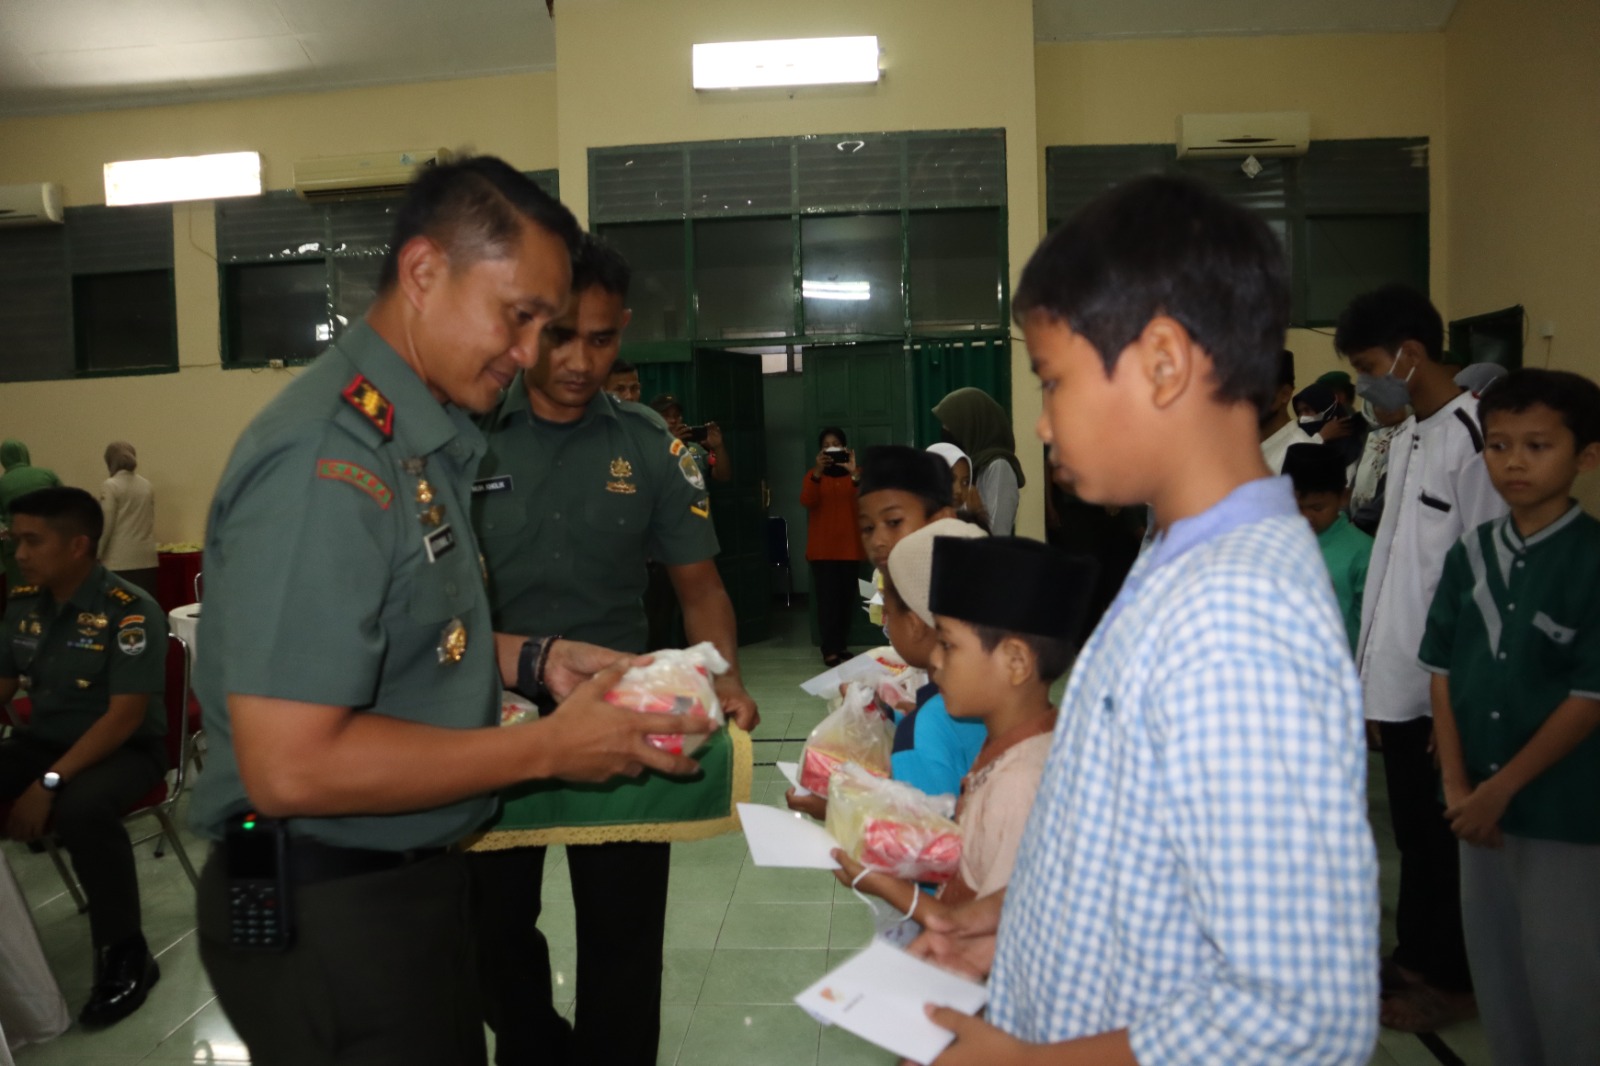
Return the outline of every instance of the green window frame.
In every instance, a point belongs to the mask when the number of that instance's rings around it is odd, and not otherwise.
[[[1426,137],[1314,140],[1305,156],[1260,159],[1261,172],[1252,179],[1241,170],[1242,159],[1178,159],[1172,144],[1059,146],[1046,147],[1047,224],[1051,230],[1105,190],[1143,174],[1184,174],[1205,181],[1231,200],[1261,215],[1285,243],[1292,274],[1291,325],[1306,328],[1330,327],[1350,297],[1388,281],[1402,281],[1428,293],[1430,256],[1429,143]]]

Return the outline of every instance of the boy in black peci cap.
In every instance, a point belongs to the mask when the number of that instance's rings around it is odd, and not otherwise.
[[[1093,562],[1025,538],[935,538],[929,603],[938,633],[931,660],[932,677],[952,718],[983,720],[988,736],[962,783],[955,816],[964,833],[959,872],[929,901],[921,901],[921,915],[946,915],[949,907],[1000,891],[1007,884],[1049,750],[1056,714],[1048,689],[1071,665],[1073,636],[1083,617],[1094,576]],[[914,919],[922,894],[915,884],[881,872],[869,872],[842,851],[834,851],[840,882],[885,900]]]
[[[904,537],[938,519],[956,517],[950,466],[936,455],[901,445],[881,445],[866,448],[861,465],[858,489],[858,518],[863,547],[875,571],[872,581],[881,594],[883,575],[891,549]],[[881,599],[874,597],[869,612],[873,625],[882,625]]]

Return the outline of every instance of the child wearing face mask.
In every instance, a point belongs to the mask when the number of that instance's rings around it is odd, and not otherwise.
[[[1476,1014],[1462,931],[1457,849],[1439,800],[1439,779],[1433,760],[1429,674],[1416,661],[1429,606],[1451,547],[1469,530],[1506,513],[1506,504],[1493,489],[1482,456],[1484,440],[1473,395],[1453,382],[1454,369],[1442,363],[1443,321],[1426,297],[1404,285],[1390,285],[1359,296],[1340,314],[1334,346],[1358,373],[1357,392],[1379,410],[1413,409],[1390,443],[1384,508],[1377,530],[1365,586],[1356,661],[1364,688],[1366,718],[1383,754],[1384,775],[1400,862],[1396,949],[1383,963],[1384,1001],[1380,1016],[1383,1025],[1404,1031],[1427,1032]]]

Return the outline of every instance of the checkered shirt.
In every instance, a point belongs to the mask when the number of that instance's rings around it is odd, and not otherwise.
[[[1126,1028],[1140,1064],[1366,1064],[1376,1037],[1378,914],[1375,852],[1366,813],[1362,710],[1358,682],[1315,538],[1296,510],[1285,478],[1248,483],[1208,513],[1178,524],[1145,552],[1075,668],[1005,904],[991,984],[990,1021],[1029,1042],[1054,1042]]]

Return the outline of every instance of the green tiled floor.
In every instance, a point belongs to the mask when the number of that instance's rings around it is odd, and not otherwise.
[[[759,869],[750,865],[740,836],[674,846],[666,930],[660,1063],[694,1066],[888,1066],[895,1058],[839,1030],[822,1030],[791,1002],[792,996],[869,940],[872,928],[866,908],[824,872]],[[172,857],[155,860],[147,844],[138,849],[147,938],[160,958],[162,977],[145,1006],[127,1021],[97,1034],[72,1029],[53,1042],[17,1052],[19,1066],[247,1062],[247,1056],[212,995],[196,951],[192,897],[187,880]],[[762,706],[763,722],[755,734],[757,762],[797,757],[800,742],[822,714],[820,703],[798,691],[797,683],[820,669],[819,657],[805,641],[804,615],[798,609],[778,618],[779,637],[740,653],[747,684]],[[45,949],[75,1015],[87,997],[90,975],[87,920],[76,912],[48,861],[8,842],[5,851],[35,912]],[[576,957],[568,875],[560,849],[553,849],[546,866],[544,927],[549,938],[558,1007],[570,1013]],[[1437,1066],[1438,1061],[1416,1038],[1385,1032],[1373,1066]],[[1441,1035],[1468,1066],[1489,1062],[1475,1022]],[[757,766],[754,799],[781,806],[784,783],[774,767]],[[1374,819],[1386,875],[1393,865],[1386,814],[1375,808]],[[1385,929],[1392,927],[1393,877],[1384,876]],[[204,847],[192,840],[189,850],[198,859]]]

